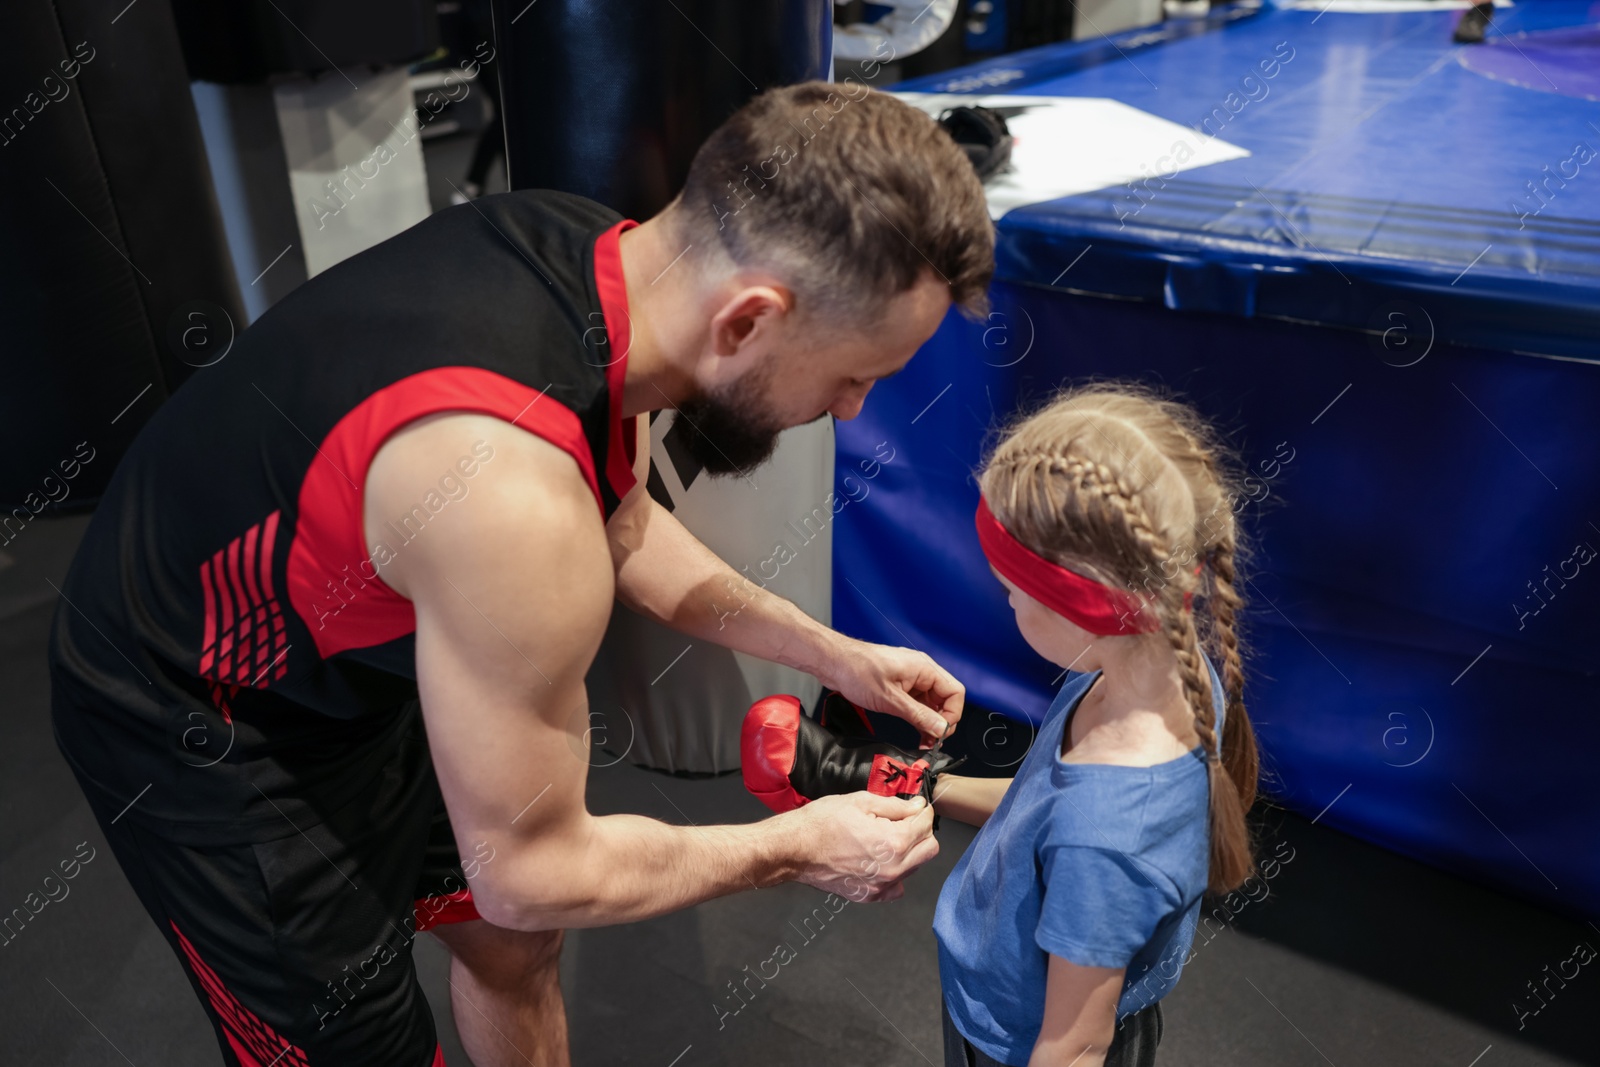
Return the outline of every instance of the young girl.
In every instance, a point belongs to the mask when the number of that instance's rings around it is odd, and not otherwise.
[[[934,794],[938,813],[983,827],[942,888],[934,925],[940,952],[947,1067],[1151,1065],[1162,1030],[1158,1001],[1173,987],[1189,952],[1203,892],[1232,890],[1253,871],[1245,814],[1255,795],[1256,745],[1241,699],[1243,678],[1234,626],[1237,609],[1233,500],[1209,431],[1191,410],[1128,387],[1101,385],[1068,392],[1009,431],[982,469],[978,532],[985,554],[1007,591],[1022,635],[1040,655],[1070,670],[1014,780],[940,776]],[[1222,661],[1220,680],[1201,645]]]

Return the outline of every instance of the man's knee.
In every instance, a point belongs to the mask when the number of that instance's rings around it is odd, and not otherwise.
[[[559,930],[554,931],[522,932],[514,934],[508,939],[512,944],[514,954],[520,956],[524,970],[542,971],[557,968],[566,932]]]
[[[532,981],[553,981],[557,974],[564,931],[522,932],[493,927],[480,920],[453,927],[439,927],[434,931],[456,959],[483,985],[501,987],[521,987]]]

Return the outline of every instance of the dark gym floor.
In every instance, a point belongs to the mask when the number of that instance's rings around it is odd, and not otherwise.
[[[1203,942],[1165,1008],[1164,1067],[1208,1065],[1526,1067],[1600,1063],[1600,972],[1586,967],[1519,1028],[1512,1004],[1581,942],[1600,947],[1600,928],[1556,916],[1447,876],[1275,809],[1258,811],[1263,853],[1284,859],[1265,899],[1244,904],[1233,921]],[[742,894],[649,922],[571,934],[562,960],[575,1064],[664,1067],[942,1064],[935,948],[929,926],[938,889],[973,832],[946,821],[940,857],[909,882],[906,899],[890,905],[849,905],[823,926],[799,930],[821,895],[798,885]],[[50,736],[44,650],[55,594],[85,519],[38,519],[0,554],[0,682],[8,723],[0,759],[0,912],[19,904],[57,861],[86,840],[97,852],[70,887],[0,950],[0,1003],[5,1005],[0,1061],[19,1067],[186,1067],[219,1063],[210,1030],[177,962],[127,887]],[[748,822],[766,814],[733,776],[690,782],[621,764],[592,771],[589,798],[596,812],[631,811],[678,823]],[[416,958],[452,1066],[467,1067],[449,1016],[444,952],[429,938],[420,938]],[[785,941],[797,955],[735,1015],[727,986],[768,958]]]

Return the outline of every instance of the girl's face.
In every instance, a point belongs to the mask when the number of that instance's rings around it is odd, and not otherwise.
[[[1029,645],[1041,656],[1063,668],[1069,668],[1082,672],[1100,669],[1097,652],[1098,638],[1034,599],[991,567],[991,571],[1007,590],[1018,628]]]

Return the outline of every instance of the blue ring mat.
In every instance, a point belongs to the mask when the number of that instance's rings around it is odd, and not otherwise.
[[[1071,291],[1159,302],[1172,308],[1371,330],[1377,309],[1399,299],[1423,308],[1440,342],[1571,358],[1600,359],[1600,102],[1582,96],[1600,76],[1600,4],[1570,0],[1526,0],[1497,14],[1486,45],[1460,46],[1449,42],[1459,9],[1372,15],[1236,6],[1199,21],[1037,49],[896,86],[903,90],[1108,97],[1193,129],[1215,112],[1210,129],[1251,156],[1187,171],[1150,190],[1137,215],[1125,219],[1133,192],[1122,186],[1013,209],[999,221],[998,278],[1047,287],[1086,249],[1061,286]],[[1285,42],[1295,53],[1255,100],[1245,95],[1240,82]]]

